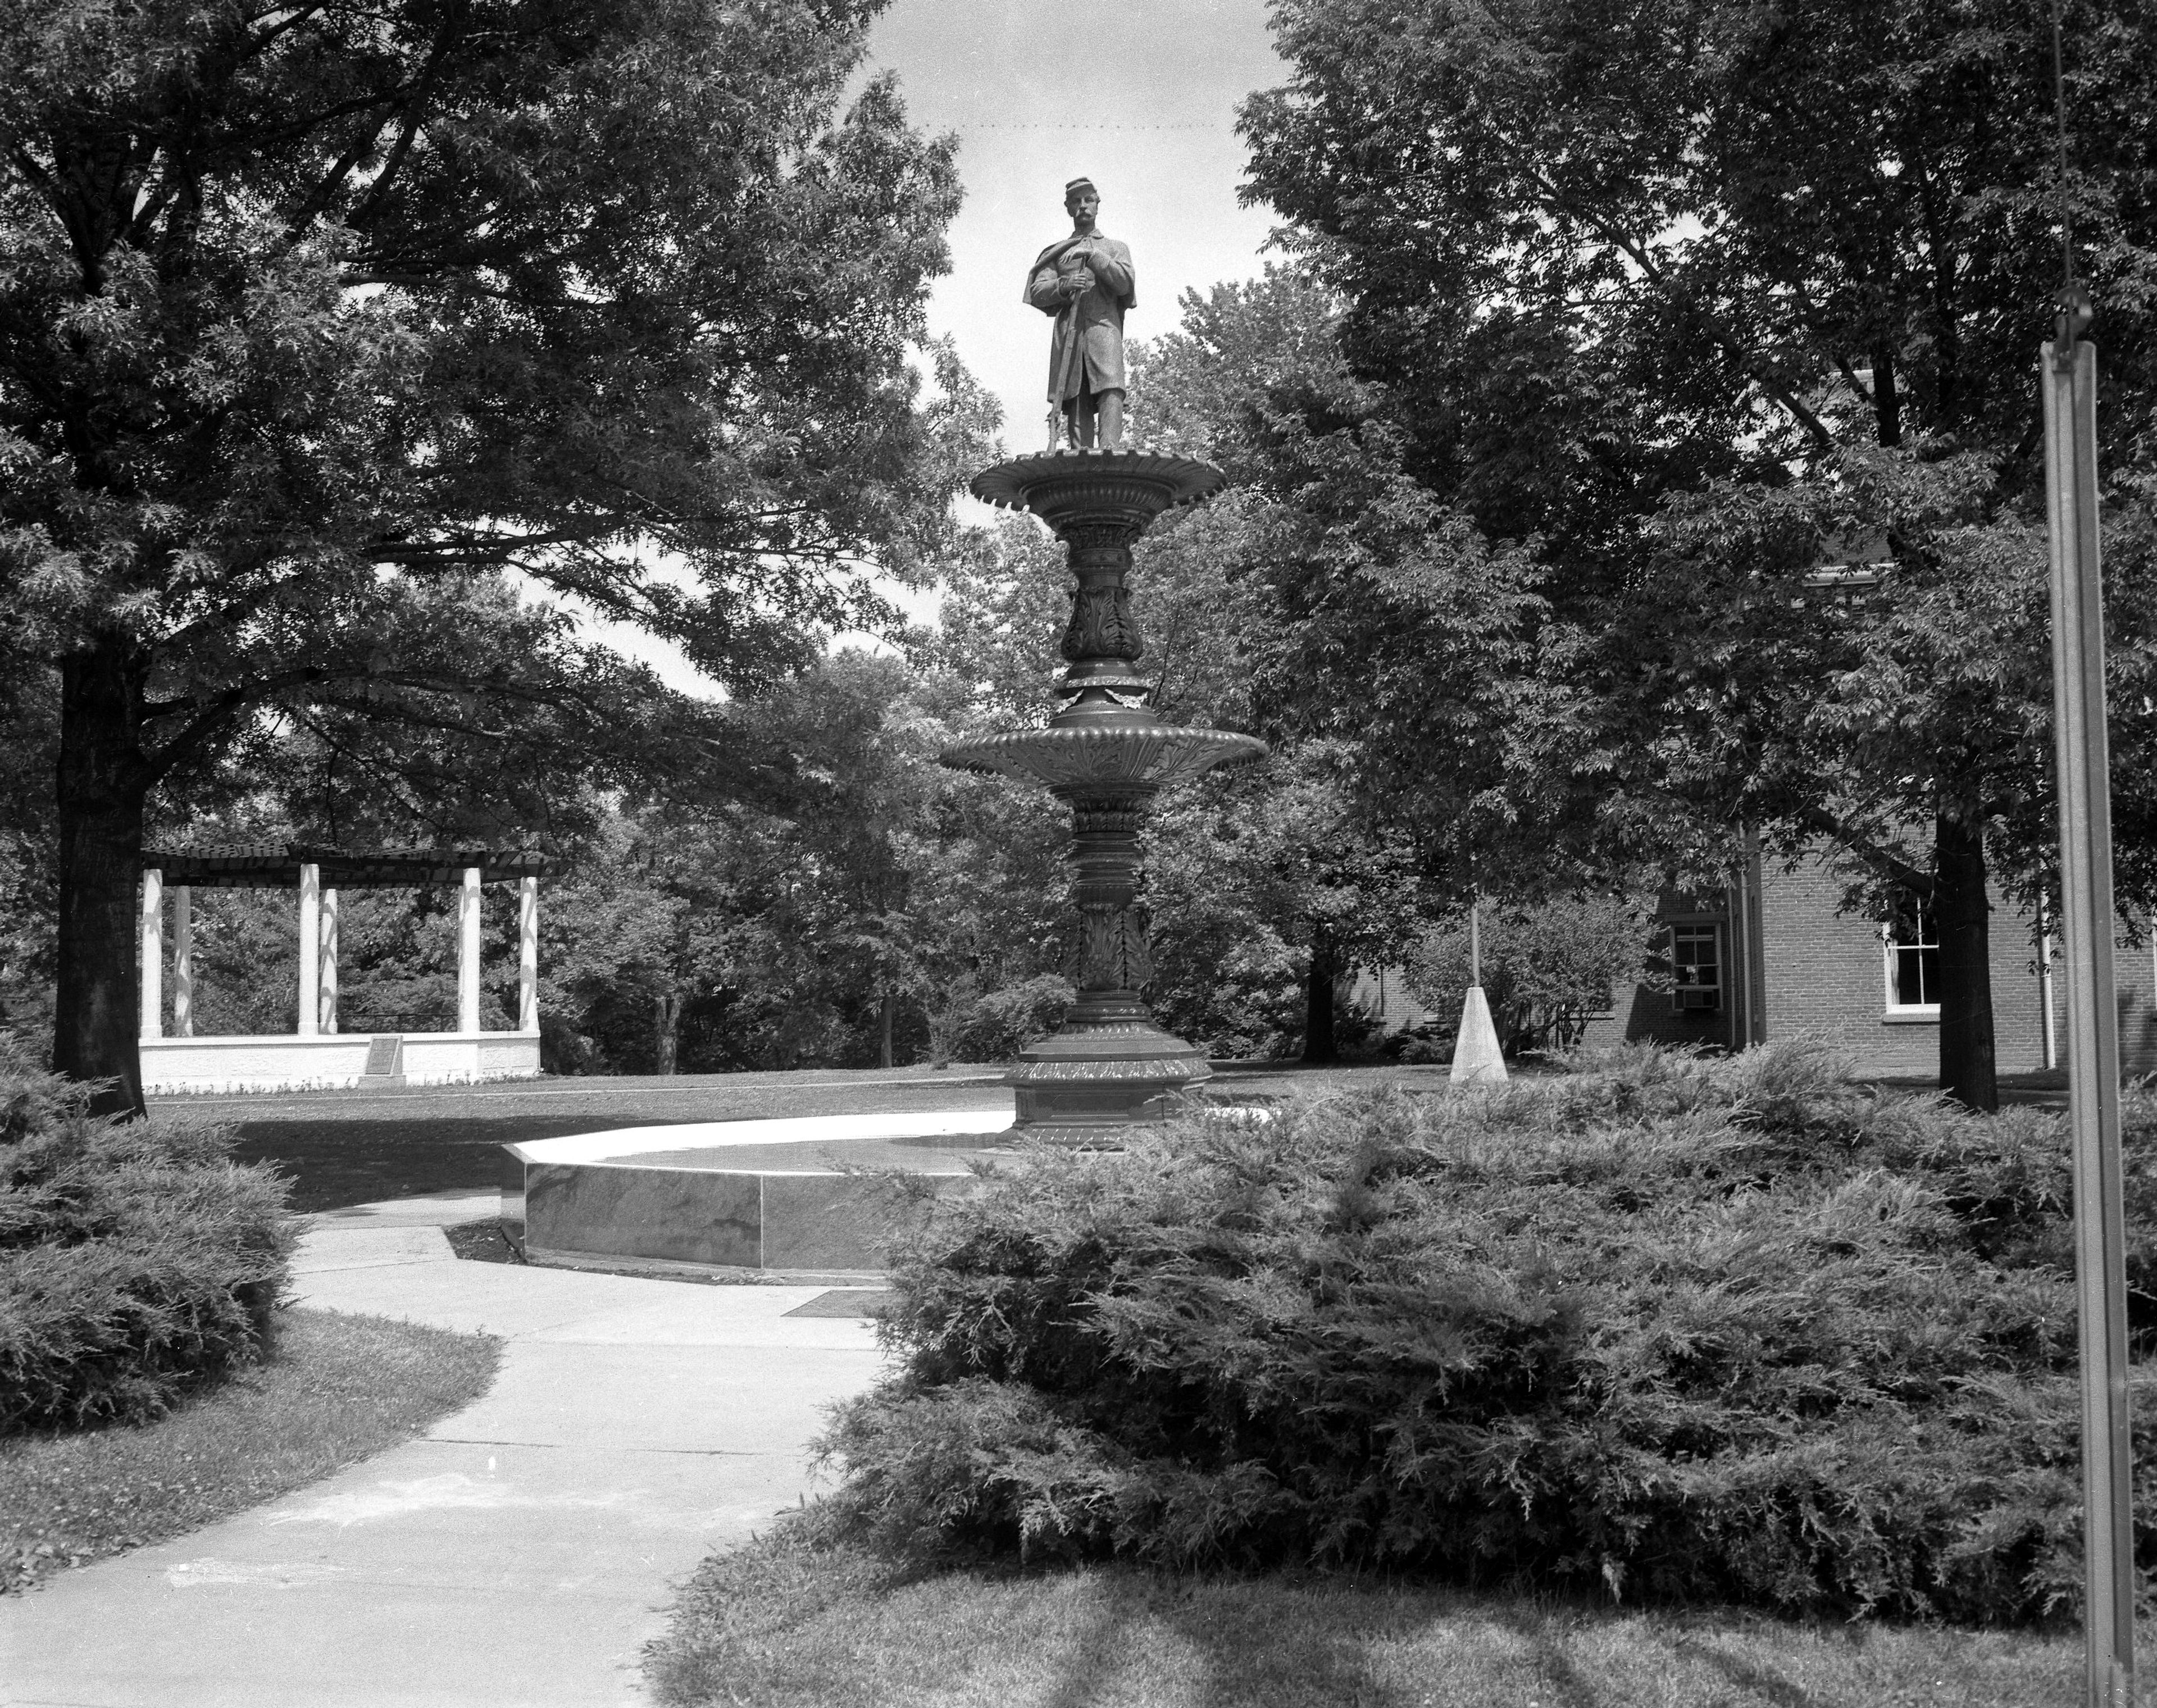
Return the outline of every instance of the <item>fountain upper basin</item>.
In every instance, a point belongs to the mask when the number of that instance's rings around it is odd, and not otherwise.
[[[1197,775],[1217,765],[1249,762],[1267,754],[1267,744],[1259,738],[1228,731],[1169,725],[1104,722],[1094,723],[1068,723],[999,734],[949,749],[940,756],[942,763],[957,769],[1032,779],[1055,788],[1104,790],[1157,787]]]

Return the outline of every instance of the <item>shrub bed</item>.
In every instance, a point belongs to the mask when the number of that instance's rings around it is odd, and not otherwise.
[[[232,1164],[223,1130],[182,1120],[116,1122],[86,1114],[88,1089],[35,1070],[18,1046],[0,1037],[0,1433],[145,1420],[167,1411],[188,1388],[259,1356],[271,1313],[286,1284],[293,1238],[284,1184],[268,1170]]]
[[[940,1212],[899,1253],[883,1332],[901,1372],[837,1412],[822,1448],[847,1474],[833,1507],[852,1534],[909,1552],[1017,1551],[1037,1558],[1119,1556],[1169,1567],[1310,1562],[1437,1572],[1463,1581],[1592,1586],[1626,1599],[1717,1598],[1798,1611],[2024,1621],[2076,1612],[2080,1592],[2079,1434],[2067,1162],[2059,1118],[2029,1109],[1978,1117],[1931,1097],[1882,1094],[1849,1082],[1826,1052],[1794,1044],[1717,1061],[1648,1048],[1579,1062],[1577,1073],[1477,1092],[1419,1098],[1393,1089],[1290,1107],[1259,1125],[1197,1115],[1141,1138],[1122,1156],[1040,1154]],[[2157,1112],[2129,1098],[2129,1212],[2138,1345],[2150,1335]],[[2138,1510],[2150,1512],[2152,1453],[2138,1458]]]

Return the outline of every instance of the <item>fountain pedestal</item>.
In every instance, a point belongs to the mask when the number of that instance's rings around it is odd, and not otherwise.
[[[1064,543],[1073,578],[1072,615],[1060,648],[1068,666],[1053,689],[1057,707],[1043,728],[1005,733],[947,750],[942,762],[960,769],[1027,778],[1046,785],[1073,810],[1073,897],[1082,917],[1077,999],[1058,1033],[1027,1049],[1006,1079],[1016,1093],[1018,1128],[1077,1145],[1115,1145],[1130,1125],[1161,1118],[1174,1094],[1211,1077],[1203,1051],[1158,1027],[1142,999],[1153,973],[1145,912],[1139,902],[1143,823],[1161,789],[1219,764],[1256,760],[1268,750],[1255,737],[1167,723],[1148,705],[1151,683],[1134,669],[1144,646],[1125,584],[1135,540],[1166,510],[1202,501],[1225,483],[1219,471],[1202,462],[1138,451],[1060,451],[1012,460],[983,472],[971,484],[976,497],[1041,516]]]

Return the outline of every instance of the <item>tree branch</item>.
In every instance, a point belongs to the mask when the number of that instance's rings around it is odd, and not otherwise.
[[[54,188],[51,176],[37,162],[20,144],[11,144],[8,150],[8,157],[27,180],[50,203],[54,198]]]
[[[1797,816],[1802,826],[1827,838],[1896,886],[1920,900],[1930,899],[1933,887],[1933,876],[1913,867],[1866,837],[1857,836],[1825,809],[1815,805],[1804,808]]]
[[[144,724],[161,722],[191,706],[199,707],[148,759],[148,773],[152,781],[161,779],[178,764],[244,714],[293,689],[362,681],[446,693],[486,692],[523,699],[535,704],[549,703],[549,697],[531,692],[513,682],[497,679],[476,681],[469,677],[411,670],[381,671],[363,664],[335,666],[307,666],[281,671],[239,684],[205,702],[172,701],[143,711]],[[559,697],[574,700],[579,697],[573,689]]]
[[[265,53],[283,36],[325,8],[322,3],[291,8],[279,21],[260,33],[250,39],[235,63],[259,56]],[[274,8],[267,15],[275,15],[275,12],[283,8]]]
[[[353,142],[301,204],[287,223],[285,240],[287,246],[296,244],[327,206],[336,193],[363,157],[371,150],[391,115],[384,112]]]
[[[376,211],[403,165],[415,134],[438,68],[462,23],[463,4],[452,3],[445,10],[435,41],[420,75],[409,86],[401,132],[368,193],[347,224],[357,229],[363,228]]]
[[[1696,294],[1663,269],[1643,242],[1592,210],[1577,206],[1546,175],[1531,166],[1522,166],[1523,174],[1542,191],[1552,211],[1578,221],[1633,261],[1650,283],[1667,299],[1696,317],[1713,342],[1732,358],[1811,437],[1820,450],[1832,451],[1837,445],[1832,434],[1816,414],[1766,373],[1764,362],[1704,306]],[[1500,139],[1518,160],[1526,161],[1526,151],[1502,135]]]

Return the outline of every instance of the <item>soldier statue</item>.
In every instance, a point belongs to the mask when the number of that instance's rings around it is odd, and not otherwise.
[[[1065,205],[1074,227],[1071,236],[1043,250],[1029,271],[1024,300],[1055,319],[1049,378],[1051,444],[1115,450],[1121,446],[1126,382],[1122,329],[1125,313],[1135,306],[1134,265],[1128,246],[1097,231],[1099,193],[1089,180],[1080,177],[1066,184]]]

